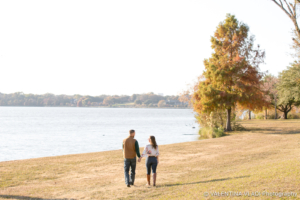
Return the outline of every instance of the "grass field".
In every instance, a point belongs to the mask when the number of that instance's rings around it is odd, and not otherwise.
[[[216,196],[212,196],[211,192],[231,192],[260,192],[259,197],[249,196],[225,196],[217,199],[298,199],[300,195],[300,120],[272,120],[262,121],[253,120],[240,122],[248,129],[243,132],[235,132],[228,136],[220,138],[160,146],[160,162],[158,166],[157,187],[145,187],[146,179],[145,158],[137,165],[136,186],[129,188],[125,187],[123,169],[122,150],[93,153],[31,159],[16,161],[0,162],[0,199],[137,199],[216,199]],[[278,197],[262,196],[264,192],[292,192],[297,193],[298,197]],[[205,192],[209,193],[207,197],[203,197]]]

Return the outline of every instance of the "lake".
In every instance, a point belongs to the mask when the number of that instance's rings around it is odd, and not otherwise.
[[[198,139],[197,133],[199,129],[195,121],[194,115],[191,109],[162,109],[140,108],[98,108],[66,107],[0,107],[0,161],[4,161],[71,154],[72,154],[122,149],[122,140],[127,137],[130,129],[136,130],[136,138],[142,148],[148,143],[147,138],[151,135],[155,135],[158,145],[193,141]]]

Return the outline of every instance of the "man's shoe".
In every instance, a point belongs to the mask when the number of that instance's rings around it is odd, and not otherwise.
[[[134,183],[133,182],[129,182],[129,185],[134,185]]]
[[[130,185],[127,185],[127,187],[130,187]]]

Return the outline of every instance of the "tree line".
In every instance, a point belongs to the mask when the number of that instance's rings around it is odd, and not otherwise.
[[[49,93],[44,94],[40,95],[36,94],[25,94],[22,92],[17,92],[9,94],[0,93],[0,106],[39,106],[41,107],[45,106],[49,106],[82,107],[96,107],[100,106],[117,107],[187,107],[187,103],[183,102],[180,98],[180,96],[165,96],[157,95],[153,93],[140,94],[126,95],[101,95],[97,96],[81,95],[77,94],[73,95],[57,95]]]

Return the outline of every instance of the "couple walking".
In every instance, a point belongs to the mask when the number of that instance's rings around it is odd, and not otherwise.
[[[130,185],[134,185],[135,176],[136,164],[136,156],[138,156],[138,162],[140,162],[142,158],[142,157],[146,157],[147,180],[147,185],[150,186],[150,178],[151,170],[152,168],[153,178],[153,186],[156,186],[156,175],[157,177],[156,169],[159,162],[159,153],[158,146],[157,144],[154,136],[150,136],[148,139],[149,143],[144,149],[144,150],[141,156],[140,154],[138,142],[134,137],[135,136],[135,132],[134,130],[130,130],[129,132],[129,136],[123,140],[122,147],[123,150],[124,164],[125,182],[128,188]],[[129,170],[131,171],[130,176],[129,175]]]

